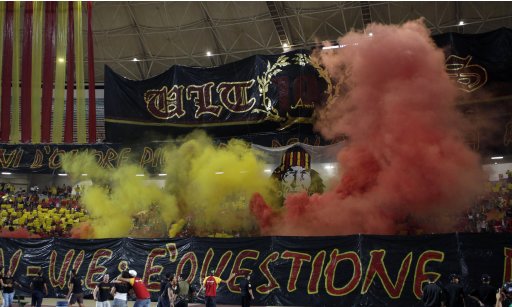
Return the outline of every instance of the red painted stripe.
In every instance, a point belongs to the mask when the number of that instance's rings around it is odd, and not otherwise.
[[[96,116],[95,93],[94,56],[93,40],[92,23],[92,3],[90,0],[87,4],[88,20],[88,65],[89,87],[89,109],[88,113],[89,117],[88,128],[88,139],[89,143],[96,143]]]
[[[32,83],[32,44],[33,22],[33,2],[26,2],[25,5],[24,20],[23,37],[22,68],[22,74],[21,78],[22,82],[21,87],[21,141],[24,143],[31,141],[31,109]]]
[[[13,13],[14,2],[7,2],[5,8],[6,12],[5,13],[3,45],[3,56],[1,93],[2,99],[1,104],[2,108],[1,117],[1,127],[0,140],[3,142],[8,142],[10,133],[10,125],[12,90],[11,86],[12,74],[12,69],[13,65],[12,61],[13,55]]]
[[[51,127],[52,101],[55,73],[55,48],[56,18],[56,14],[57,2],[45,2],[45,18],[44,33],[45,37],[44,46],[43,71],[42,107],[41,130],[41,143],[49,143],[51,139]]]
[[[68,26],[67,49],[67,57],[66,55],[67,63],[66,69],[67,77],[67,82],[66,113],[65,118],[64,139],[64,143],[73,143],[73,127],[74,95],[74,80],[75,82],[74,73],[75,60],[74,55],[74,21],[73,6],[73,2],[68,2]]]

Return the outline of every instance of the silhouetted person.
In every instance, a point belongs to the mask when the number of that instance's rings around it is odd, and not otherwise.
[[[112,282],[114,285],[111,291],[111,295],[112,294],[114,298],[113,302],[112,307],[127,307],[128,295],[128,291],[130,290],[131,286],[126,282],[121,281],[117,280],[113,280]],[[130,273],[126,270],[121,273],[121,277],[124,278],[130,278]]]
[[[96,302],[96,307],[110,307],[110,301],[109,301],[111,293],[112,285],[109,281],[109,275],[105,274],[102,279],[102,282],[98,283],[93,292],[93,297]]]
[[[470,297],[471,297],[477,301],[481,307],[494,307],[496,304],[496,294],[498,289],[490,284],[491,280],[490,276],[484,273],[481,278],[481,285],[471,293]]]
[[[3,294],[3,302],[4,300],[3,306],[6,307],[12,307],[12,305],[14,297],[14,279],[10,270],[8,270],[5,274],[0,281],[0,286],[2,287],[3,291],[2,296]]]
[[[157,307],[167,307],[169,304],[167,300],[165,305],[162,303],[165,299],[167,286],[171,279],[171,273],[166,273],[161,279],[160,284],[159,299],[158,297]]]
[[[250,304],[254,297],[252,289],[252,285],[250,280],[252,276],[248,273],[246,273],[242,280],[240,282],[241,305],[243,307],[250,307]]]
[[[456,274],[450,274],[450,283],[445,287],[446,295],[446,307],[465,307],[464,300],[465,296],[463,288],[460,284],[460,277]]]
[[[49,294],[48,293],[47,282],[45,278],[43,277],[43,273],[40,269],[36,276],[32,279],[30,286],[30,287],[32,291],[32,297],[31,306],[34,307],[41,307],[44,296]]]
[[[424,286],[423,291],[422,301],[425,307],[444,307],[444,295],[443,291],[441,287],[435,283],[435,279],[434,275],[430,275],[428,283]]]
[[[69,300],[69,306],[73,306],[74,304],[78,302],[79,307],[84,307],[83,301],[84,297],[84,295],[82,285],[82,280],[75,269],[71,269],[71,278],[68,284],[69,291],[67,296]]]

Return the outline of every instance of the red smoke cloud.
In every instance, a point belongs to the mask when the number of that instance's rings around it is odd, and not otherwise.
[[[463,133],[466,123],[455,107],[458,91],[445,72],[443,52],[434,45],[428,30],[420,20],[398,26],[371,24],[364,33],[350,33],[339,39],[340,48],[318,52],[317,57],[343,91],[319,113],[316,129],[325,137],[331,139],[344,135],[348,136],[348,145],[337,155],[341,180],[335,187],[321,195],[296,194],[287,196],[283,212],[273,212],[257,194],[252,200],[251,209],[260,224],[262,235],[338,235],[358,233],[389,234],[411,232],[410,228],[431,232],[453,231],[454,218],[470,206],[481,191],[486,177],[481,167],[479,157],[465,145]]]
[[[94,237],[94,230],[90,223],[86,222],[82,222],[72,228],[70,232],[71,234],[71,238],[82,239],[89,239]]]
[[[25,228],[19,228],[15,230],[11,231],[7,228],[1,228],[0,231],[0,237],[7,238],[40,238],[40,236],[38,235],[32,234]]]

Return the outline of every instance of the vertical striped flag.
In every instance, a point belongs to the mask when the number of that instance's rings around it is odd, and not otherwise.
[[[0,2],[0,143],[96,143],[96,121],[94,75],[94,64],[92,26],[92,2],[83,7],[82,2],[62,2],[40,1],[26,2]],[[87,44],[87,59],[89,78],[89,93],[88,113],[85,99],[84,56],[84,39]],[[83,14],[87,14],[87,37],[83,36]]]

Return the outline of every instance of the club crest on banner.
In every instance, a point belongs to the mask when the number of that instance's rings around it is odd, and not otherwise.
[[[323,193],[325,186],[319,173],[315,170],[311,168],[312,163],[311,154],[299,146],[293,146],[287,150],[282,156],[280,165],[272,172],[272,177],[278,180],[281,184],[280,191],[283,197],[290,193],[306,192],[310,195],[317,193]]]

